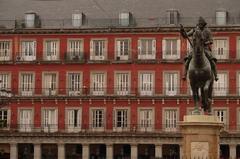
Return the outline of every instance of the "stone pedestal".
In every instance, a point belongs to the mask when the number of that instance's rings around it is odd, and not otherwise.
[[[183,136],[183,140],[182,147],[183,149],[181,158],[187,159],[200,158],[212,158],[216,159],[219,158],[219,139],[220,129],[223,128],[223,123],[219,122],[218,118],[214,116],[204,115],[186,115],[188,116],[184,116],[184,121],[179,123],[180,129]]]

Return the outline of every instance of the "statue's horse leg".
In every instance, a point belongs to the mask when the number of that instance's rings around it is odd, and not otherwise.
[[[210,93],[212,93],[212,86],[211,88],[212,84],[212,80],[207,80],[204,86],[201,90],[202,90],[202,102],[204,110],[204,112],[206,112],[210,113],[211,111],[210,104],[211,106],[211,95],[209,98]]]
[[[194,105],[195,108],[193,109],[195,109],[194,112],[194,113],[199,114],[198,106],[199,100],[199,98],[198,87],[192,82],[190,83],[193,95]]]

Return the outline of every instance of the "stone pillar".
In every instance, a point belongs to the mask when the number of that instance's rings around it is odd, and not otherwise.
[[[155,158],[162,158],[162,145],[155,145]]]
[[[61,144],[58,144],[58,159],[65,159],[65,145],[63,143],[59,143]]]
[[[179,146],[179,150],[180,152],[179,153],[180,159],[183,158],[183,147],[181,143]]]
[[[138,155],[137,146],[136,144],[131,144],[131,159],[137,159]]]
[[[111,144],[107,144],[106,147],[106,158],[109,159],[113,159],[113,145]]]
[[[223,129],[223,123],[219,121],[219,120],[216,116],[206,115],[188,115],[184,116],[184,121],[179,123],[181,132],[183,137],[182,144],[182,158],[206,158],[215,159],[219,158],[219,141],[220,131],[222,127]]]
[[[17,159],[18,157],[17,144],[18,143],[11,143],[10,146],[10,159]]]
[[[231,144],[229,145],[230,153],[230,159],[235,159],[236,157],[236,144]]]
[[[34,144],[34,159],[41,159],[41,144]]]
[[[85,159],[89,159],[89,145],[87,144],[83,144],[82,147],[82,158]]]

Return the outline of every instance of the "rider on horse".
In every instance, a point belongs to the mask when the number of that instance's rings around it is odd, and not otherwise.
[[[210,62],[211,66],[215,79],[216,82],[218,79],[217,73],[216,66],[217,59],[212,55],[211,47],[210,47],[213,42],[212,37],[211,31],[206,27],[207,24],[205,20],[201,17],[199,17],[198,23],[196,27],[188,32],[187,33],[185,32],[183,27],[181,27],[180,31],[181,35],[185,38],[192,36],[193,36],[194,33],[196,29],[201,30],[203,36],[204,42],[204,51],[206,56]],[[183,78],[185,81],[186,79],[187,73],[189,66],[189,64],[192,58],[192,51],[184,58],[185,64],[185,72]]]

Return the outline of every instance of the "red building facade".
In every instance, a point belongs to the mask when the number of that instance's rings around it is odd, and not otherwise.
[[[82,19],[84,14],[74,14],[82,18],[73,18],[71,22],[72,28],[65,23],[65,27],[57,28],[50,28],[43,20],[41,25],[37,21],[37,15],[32,12],[27,13],[24,23],[15,22],[15,26],[10,28],[5,21],[6,27],[0,28],[0,82],[1,92],[0,127],[0,157],[4,158],[37,159],[57,158],[61,159],[114,158],[148,159],[155,158],[182,158],[182,137],[178,127],[178,122],[183,120],[184,115],[191,114],[193,107],[189,85],[187,81],[182,80],[183,70],[183,58],[191,49],[187,41],[181,37],[177,24],[178,12],[171,10],[169,14],[169,24],[161,26],[139,27],[131,24],[131,13],[120,13],[117,27],[108,26],[108,22],[105,27],[84,27]],[[209,27],[212,31],[214,43],[212,47],[213,53],[218,60],[217,66],[219,79],[214,85],[214,95],[212,103],[212,112],[225,124],[221,134],[220,157],[225,158],[235,158],[240,157],[239,135],[240,113],[239,99],[240,91],[239,87],[240,81],[239,63],[240,55],[240,29],[237,23],[227,24],[225,20],[216,18],[216,23],[210,23]],[[222,15],[226,11],[220,11]],[[31,15],[36,19],[32,20]]]

